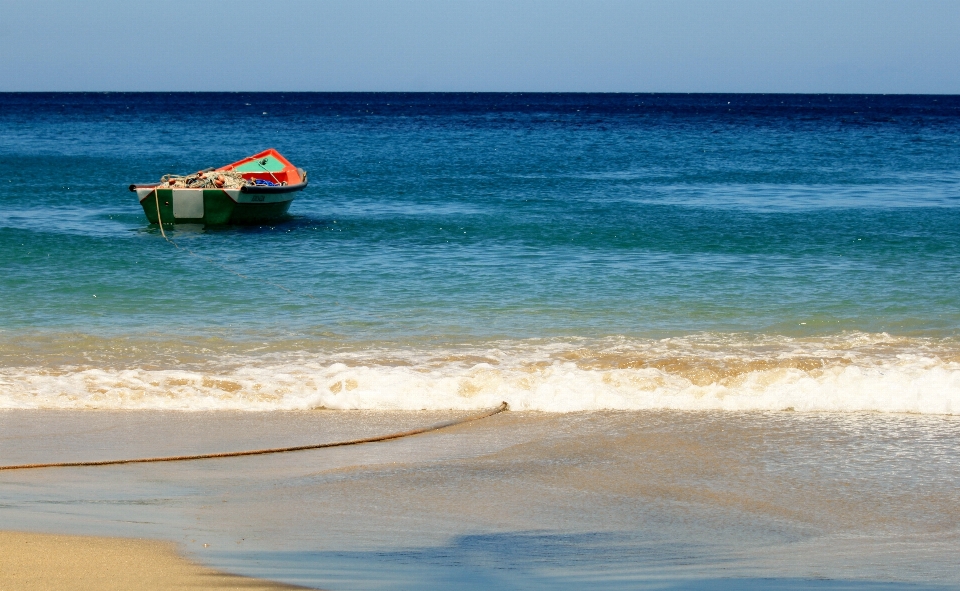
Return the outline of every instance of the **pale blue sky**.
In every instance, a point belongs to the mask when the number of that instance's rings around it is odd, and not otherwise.
[[[349,0],[212,1],[52,0],[0,0],[0,91],[65,90],[548,91],[960,93],[960,0],[511,0]]]

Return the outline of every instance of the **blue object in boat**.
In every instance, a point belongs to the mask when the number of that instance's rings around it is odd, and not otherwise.
[[[254,179],[254,184],[258,186],[278,186],[278,184],[274,182],[268,180],[262,179]]]

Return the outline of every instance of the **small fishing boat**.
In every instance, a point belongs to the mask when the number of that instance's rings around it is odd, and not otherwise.
[[[183,223],[215,225],[263,222],[274,220],[286,214],[296,194],[307,186],[307,174],[303,169],[297,168],[275,150],[269,149],[223,167],[206,169],[190,175],[165,175],[159,183],[130,185],[129,190],[136,193],[150,223],[176,224]]]

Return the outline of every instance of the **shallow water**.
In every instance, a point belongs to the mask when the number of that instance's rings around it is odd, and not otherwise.
[[[634,589],[639,588],[951,588],[960,585],[956,557],[960,551],[960,465],[954,452],[960,444],[960,424],[954,418],[880,414],[649,412],[509,413],[450,430],[387,443],[279,455],[186,463],[0,472],[0,519],[5,527],[174,539],[199,560],[225,570],[331,589],[552,588]],[[338,440],[405,429],[451,417],[447,412],[336,411],[247,413],[31,411],[0,412],[3,463],[163,455]]]

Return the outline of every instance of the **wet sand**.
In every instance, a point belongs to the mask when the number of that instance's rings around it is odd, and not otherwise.
[[[189,462],[0,472],[0,524],[9,529],[174,541],[188,559],[220,571],[318,588],[342,590],[607,589],[771,588],[772,579],[782,588],[956,588],[960,583],[955,557],[960,554],[960,420],[956,417],[853,413],[604,412],[559,414],[511,412],[463,426],[390,442],[276,455]],[[1,411],[0,416],[0,464],[188,454],[345,440],[411,429],[470,413],[335,411],[291,412]]]
[[[173,544],[151,540],[61,535],[0,531],[0,590],[47,591],[53,589],[64,591],[96,591],[129,590],[160,591],[180,589],[211,590],[240,589],[247,591],[277,591],[303,588],[273,582],[227,574],[198,565],[180,556]]]

